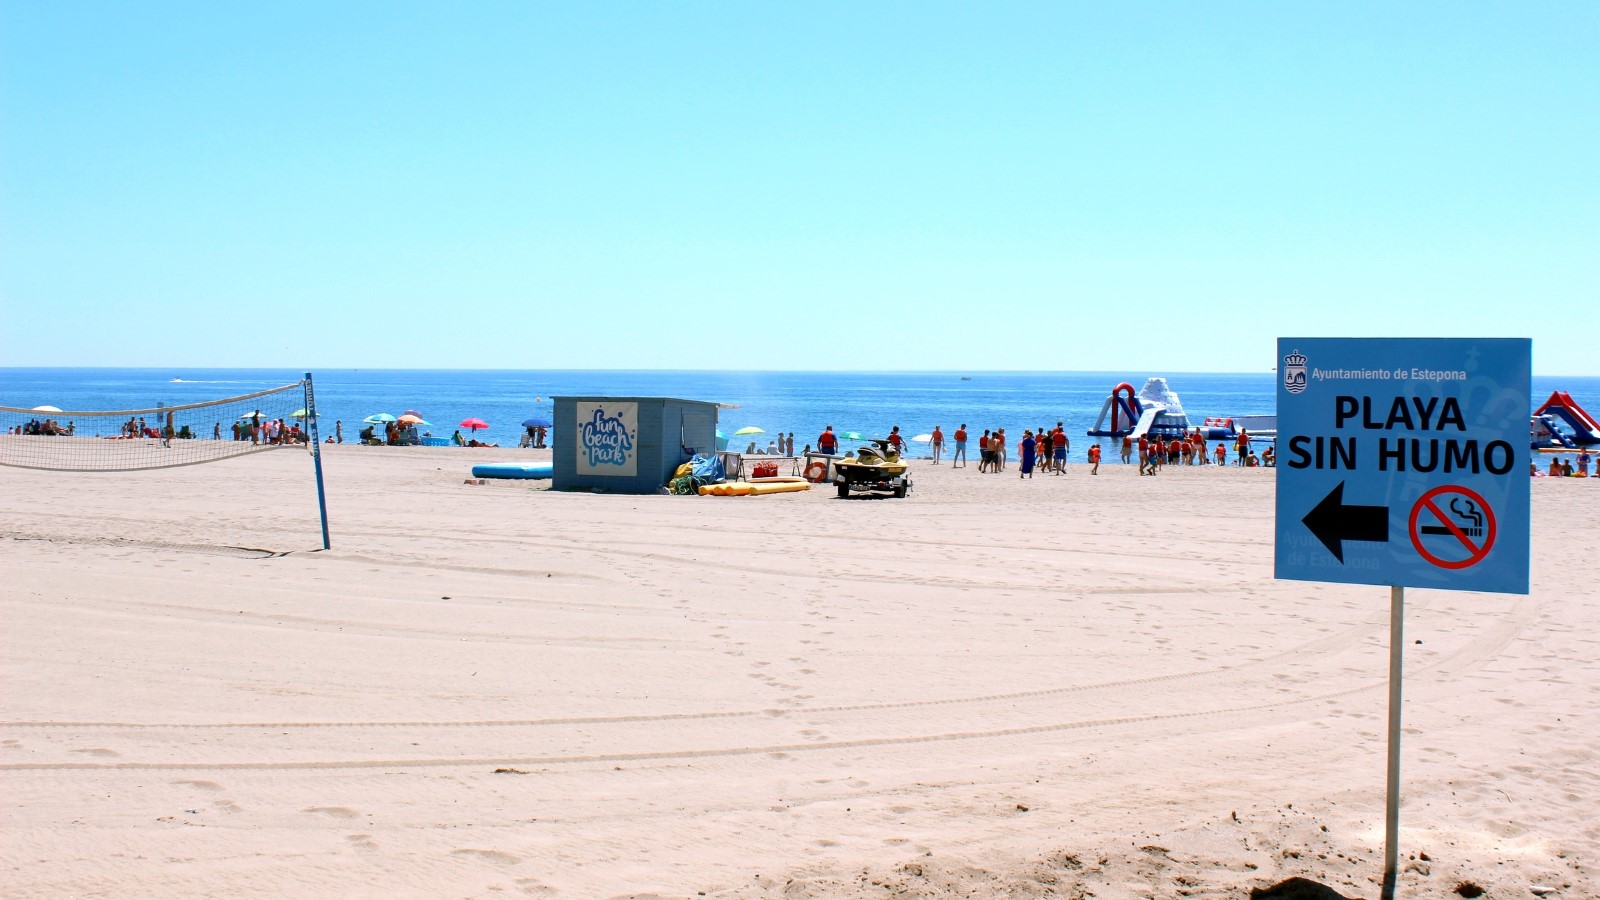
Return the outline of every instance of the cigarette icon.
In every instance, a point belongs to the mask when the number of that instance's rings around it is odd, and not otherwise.
[[[1461,533],[1470,537],[1481,537],[1483,533],[1483,516],[1472,500],[1459,496],[1452,499],[1449,505],[1451,511],[1463,524],[1458,526]],[[1426,535],[1452,535],[1453,530],[1445,526],[1420,526],[1419,533]],[[1457,504],[1465,504],[1465,509],[1460,508]]]

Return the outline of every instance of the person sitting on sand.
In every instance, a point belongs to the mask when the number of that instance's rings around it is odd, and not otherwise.
[[[1552,458],[1548,468],[1548,475],[1552,477],[1557,477],[1562,474],[1560,464],[1560,460],[1556,458]]]
[[[1570,461],[1563,461],[1562,465],[1561,474],[1564,477],[1572,477],[1574,473],[1573,467]]]
[[[458,428],[454,433],[451,439],[453,446],[465,446],[465,442]]]

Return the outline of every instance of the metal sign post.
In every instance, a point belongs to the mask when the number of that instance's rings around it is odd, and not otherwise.
[[[1529,589],[1529,489],[1527,420],[1531,401],[1531,341],[1524,339],[1404,339],[1292,338],[1279,340],[1278,424],[1275,571],[1276,578],[1390,586],[1391,604],[1384,897],[1392,897],[1397,883],[1403,654],[1404,586],[1526,594]]]
[[[1404,587],[1396,585],[1391,587],[1389,699],[1387,745],[1387,764],[1383,896],[1386,900],[1393,897],[1397,881],[1400,779],[1400,756],[1403,650]]]

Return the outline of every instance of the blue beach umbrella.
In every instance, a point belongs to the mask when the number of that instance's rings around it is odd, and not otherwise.
[[[385,413],[378,413],[370,416],[363,420],[365,424],[385,424],[397,421],[395,416]]]
[[[554,426],[550,419],[540,416],[536,416],[525,420],[521,423],[523,427],[538,428],[549,428]]]

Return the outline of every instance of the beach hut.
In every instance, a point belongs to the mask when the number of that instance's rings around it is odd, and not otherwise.
[[[552,453],[554,490],[598,490],[640,494],[654,493],[667,484],[679,465],[695,453],[709,455],[716,452],[718,403],[660,397],[624,397],[568,396],[555,398]]]

